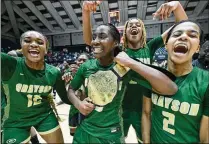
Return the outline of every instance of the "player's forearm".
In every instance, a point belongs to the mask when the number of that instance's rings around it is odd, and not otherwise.
[[[83,37],[85,44],[90,45],[91,45],[92,37],[91,20],[90,22],[90,12],[88,11],[82,10],[82,14],[83,28]]]
[[[147,80],[151,85],[154,91],[156,91],[158,93],[166,95],[172,95],[176,93],[178,89],[176,84],[167,77],[166,75],[159,71],[143,64],[132,59],[131,60],[128,66],[128,67],[135,71]]]
[[[142,135],[143,143],[150,143],[150,130],[151,126],[149,125],[151,125],[150,120],[150,114],[148,114],[144,112],[142,114]]]
[[[79,105],[81,101],[79,100],[75,94],[75,92],[69,84],[68,93],[68,98],[73,105],[78,109],[79,109]]]
[[[150,96],[151,96],[151,94],[149,90],[148,92],[146,88],[144,91],[145,95],[143,97],[143,102],[142,117],[142,135],[143,143],[150,143],[150,137],[151,121],[151,104],[152,104]],[[148,95],[149,97],[149,98],[147,97]]]
[[[179,3],[177,7],[173,12],[174,13],[176,22],[182,21],[183,20],[187,20],[188,18],[188,17],[185,11],[180,2]]]
[[[55,87],[55,91],[56,89],[57,93],[61,99],[64,103],[68,104],[72,105],[71,104],[67,96],[67,91],[65,87],[65,83],[64,80],[61,79],[61,76],[56,82]]]

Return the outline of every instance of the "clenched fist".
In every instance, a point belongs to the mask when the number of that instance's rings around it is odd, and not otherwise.
[[[97,7],[97,4],[98,6],[101,2],[101,0],[97,1],[84,1],[83,4],[83,11],[91,12],[95,12]]]
[[[120,52],[114,59],[114,61],[121,65],[121,66],[128,67],[129,67],[129,64],[131,64],[133,60],[124,52]]]
[[[89,100],[90,102],[89,98],[86,98],[82,101],[81,101],[78,107],[78,109],[80,112],[81,113],[86,116],[87,115],[91,113],[94,109],[95,108],[94,104],[90,103]]]

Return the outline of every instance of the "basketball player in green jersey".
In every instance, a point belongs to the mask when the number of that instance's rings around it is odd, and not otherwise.
[[[32,144],[39,144],[38,136],[37,135],[36,131],[34,127],[31,127],[30,133],[31,137],[30,141],[31,141]],[[16,49],[18,50],[13,50],[8,52],[7,54],[14,57],[23,57],[22,50],[23,49]]]
[[[77,128],[74,136],[73,143],[124,143],[124,139],[122,125],[122,113],[121,105],[124,93],[126,89],[126,85],[130,79],[130,77],[135,77],[135,80],[144,86],[149,87],[148,80],[154,91],[158,91],[160,93],[168,94],[175,93],[176,88],[172,81],[169,79],[162,73],[157,70],[136,61],[130,58],[126,53],[122,52],[120,53],[114,58],[115,53],[116,49],[120,49],[118,45],[119,45],[120,41],[120,35],[116,27],[111,24],[107,24],[98,26],[95,33],[96,37],[92,42],[93,51],[96,58],[89,60],[80,66],[73,80],[71,81],[69,89],[69,98],[75,107],[83,114],[87,116]],[[80,101],[75,95],[75,91],[83,84],[84,84],[87,97],[84,101]],[[125,66],[125,68],[121,68],[118,64]],[[125,73],[129,68],[132,69]],[[120,69],[125,69],[124,72]],[[119,73],[122,71],[123,73]],[[114,63],[116,62],[119,64]]]
[[[144,24],[142,20],[134,18],[129,20],[125,23],[123,37],[123,49],[130,57],[138,59],[146,64],[150,64],[156,50],[164,45],[164,42],[166,38],[168,31],[166,31],[161,35],[151,40],[150,42],[146,43],[147,38],[146,37],[146,32]],[[142,93],[138,93],[138,91],[143,91],[143,87],[137,84],[137,82],[131,79],[128,85],[126,93],[124,97],[123,104],[123,118],[124,126],[123,124],[124,132],[125,136],[127,136],[130,125],[132,125],[136,132],[139,143],[142,143],[141,125],[142,105],[142,100],[143,96]],[[183,8],[180,3],[181,2],[176,1],[172,1],[161,5],[159,9],[152,15],[155,17],[160,17],[160,20],[167,19],[172,12],[173,12],[177,22],[188,18]],[[89,2],[84,2],[83,11],[83,22],[84,26],[83,30],[84,34],[84,40],[88,45],[90,44],[92,35],[91,36],[90,16],[90,12],[94,11],[97,6],[101,1],[93,2],[87,1]]]
[[[178,23],[169,31],[168,36],[166,42],[166,48],[168,52],[168,70],[174,74],[177,78],[175,82],[178,86],[179,89],[177,93],[171,97],[166,97],[154,93],[148,97],[143,97],[143,113],[142,117],[143,141],[146,143],[209,143],[209,123],[208,125],[209,119],[209,72],[192,66],[192,57],[194,54],[199,52],[201,42],[203,38],[203,34],[201,29],[198,24],[190,21],[183,21]]]
[[[11,142],[16,143],[28,143],[30,140],[30,129],[33,125],[41,136],[47,143],[63,143],[63,138],[61,130],[59,124],[55,115],[50,105],[49,99],[49,95],[54,87],[63,101],[70,104],[65,87],[64,82],[61,78],[61,74],[59,70],[52,66],[45,63],[44,60],[44,56],[47,52],[48,42],[44,35],[38,32],[34,31],[30,31],[23,33],[20,39],[23,56],[25,57],[21,58],[15,58],[1,52],[1,63],[2,61],[1,77],[7,100],[7,105],[5,108],[5,113],[3,119],[4,128],[3,137],[3,143],[7,143]]]

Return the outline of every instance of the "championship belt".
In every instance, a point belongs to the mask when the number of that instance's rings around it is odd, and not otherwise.
[[[124,67],[118,64],[117,64],[113,67],[113,71],[121,78],[131,69],[128,67]]]
[[[96,107],[94,108],[99,112],[101,112],[102,111],[104,106],[108,104],[113,100],[117,93],[118,89],[118,77],[113,71],[109,70],[105,71],[99,71],[94,74],[90,75],[91,76],[87,79],[87,82],[85,82],[88,89],[88,98],[92,99],[89,102],[93,103]]]

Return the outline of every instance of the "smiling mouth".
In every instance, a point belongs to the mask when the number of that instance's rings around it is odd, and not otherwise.
[[[37,56],[41,53],[39,51],[35,50],[29,50],[28,53],[33,57],[39,57]]]
[[[96,54],[103,52],[103,49],[100,47],[93,47],[95,55]]]
[[[183,44],[179,44],[174,47],[174,51],[175,53],[184,54],[188,52],[188,48],[187,45]]]

